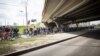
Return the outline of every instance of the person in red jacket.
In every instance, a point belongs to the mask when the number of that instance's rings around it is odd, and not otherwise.
[[[4,31],[2,34],[3,39],[8,39],[9,34],[10,30],[7,26],[6,28],[5,26]]]

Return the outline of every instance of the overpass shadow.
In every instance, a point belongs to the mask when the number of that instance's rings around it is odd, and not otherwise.
[[[81,30],[81,31],[80,33],[80,29],[78,33],[78,31],[73,32],[75,31],[67,32],[66,33],[77,35],[82,36],[87,38],[91,38],[100,40],[100,29],[97,29],[93,30]],[[83,32],[84,32],[87,31],[85,34],[79,35],[82,31]]]
[[[84,37],[96,39],[100,40],[100,30],[93,30],[91,31],[86,34],[82,35]]]

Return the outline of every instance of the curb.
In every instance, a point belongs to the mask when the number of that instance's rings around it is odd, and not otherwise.
[[[58,40],[59,41],[53,42],[53,43],[46,44],[41,46],[33,47],[33,48],[26,49],[21,51],[13,52],[8,54],[5,54],[3,56],[18,56],[33,51],[40,49],[56,44],[66,41],[66,40],[69,40],[83,35],[87,33],[81,34],[77,36],[71,37],[70,38],[64,39],[63,40]],[[88,33],[88,32],[87,32]]]

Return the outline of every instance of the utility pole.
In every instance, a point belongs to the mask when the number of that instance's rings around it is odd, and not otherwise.
[[[28,13],[27,15],[28,11],[27,12],[28,8],[28,0],[26,0],[25,9],[26,14],[25,12],[26,20],[26,29],[28,29]]]

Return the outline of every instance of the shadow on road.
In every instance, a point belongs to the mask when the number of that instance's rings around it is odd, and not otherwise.
[[[84,37],[91,38],[100,40],[100,30],[93,30],[89,32],[86,34],[82,36]]]

